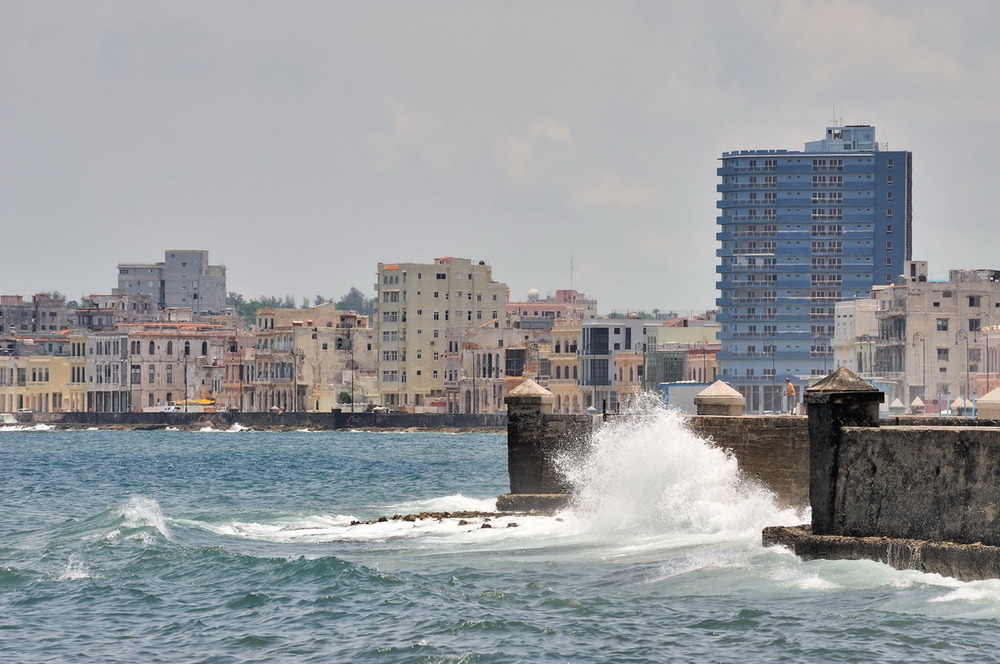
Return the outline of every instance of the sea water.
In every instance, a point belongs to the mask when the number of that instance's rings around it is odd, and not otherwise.
[[[587,457],[561,461],[578,494],[574,506],[556,515],[355,523],[426,511],[489,510],[507,486],[505,435],[495,434],[328,432],[194,431],[68,431],[16,428],[0,429],[0,662],[710,662],[962,662],[994,658],[1000,646],[1000,581],[962,582],[864,561],[801,561],[783,549],[761,547],[759,530],[768,525],[802,523],[809,515],[777,508],[767,491],[742,481],[733,460],[687,431],[676,414],[653,409],[602,430]]]

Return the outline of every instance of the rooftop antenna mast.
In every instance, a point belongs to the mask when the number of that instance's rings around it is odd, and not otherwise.
[[[837,118],[836,107],[836,102],[833,102],[833,115],[832,126],[842,126],[842,118]]]

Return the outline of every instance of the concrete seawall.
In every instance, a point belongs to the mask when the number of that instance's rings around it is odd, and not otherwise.
[[[806,391],[809,424],[811,525],[766,528],[762,536],[764,543],[786,545],[802,558],[873,559],[899,568],[938,573],[966,580],[1000,576],[1000,429],[995,422],[961,420],[962,426],[926,426],[927,422],[941,423],[933,418],[894,419],[891,423],[878,420],[878,407],[883,394],[843,367]]]
[[[95,427],[151,429],[170,427],[186,428],[206,426],[223,429],[237,424],[251,428],[268,429],[311,429],[315,430],[380,429],[475,430],[504,431],[507,425],[506,413],[488,414],[436,414],[321,412],[287,413],[130,413],[82,413],[32,413],[30,419],[22,418],[22,424],[40,423],[60,427]]]
[[[551,414],[551,395],[532,382],[521,391],[508,396],[508,468],[510,476],[510,493],[499,497],[499,510],[549,510],[564,506],[571,499],[570,488],[558,470],[557,459],[562,454],[585,454],[592,434],[603,422],[602,416]],[[743,417],[706,415],[689,417],[686,422],[693,432],[732,454],[742,473],[772,491],[783,506],[804,507],[809,504],[809,446],[807,418],[786,416],[755,416]]]
[[[736,460],[743,475],[756,481],[774,493],[779,503],[787,507],[806,507],[809,503],[809,450],[808,423],[805,417],[779,416],[699,416],[688,417],[687,423],[691,430],[711,443],[730,452]]]

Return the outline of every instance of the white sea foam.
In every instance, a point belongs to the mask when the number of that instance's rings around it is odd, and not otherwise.
[[[75,555],[71,555],[67,563],[56,578],[60,581],[77,580],[91,578],[92,574],[82,559]]]
[[[223,429],[218,429],[211,425],[207,425],[197,430],[197,432],[206,433],[235,433],[247,431],[252,431],[252,429],[241,424],[237,423],[233,423],[230,427]]]
[[[388,506],[384,508],[391,514],[418,514],[422,512],[454,512],[458,511],[479,512],[489,512],[496,509],[496,498],[474,498],[465,496],[461,494],[452,495],[416,501],[411,501]]]
[[[42,423],[38,423],[33,425],[10,425],[0,426],[0,432],[11,432],[18,431],[16,432],[33,431],[53,431],[57,429],[52,426]]]
[[[1000,611],[1000,580],[992,579],[991,580],[975,581],[962,584],[955,581],[956,587],[943,595],[929,600],[932,603],[941,603],[956,602],[989,605]]]
[[[800,523],[802,515],[778,508],[771,492],[741,477],[735,458],[700,438],[687,428],[680,413],[648,403],[633,415],[610,422],[595,433],[589,453],[583,458],[561,460],[561,467],[574,487],[575,499],[573,512],[594,531],[696,535],[716,535],[726,538],[758,537],[763,526]]]
[[[120,514],[124,520],[124,527],[129,528],[136,528],[151,527],[158,531],[162,536],[169,539],[171,535],[164,516],[158,503],[153,499],[141,496],[133,496],[120,510]]]
[[[493,516],[485,515],[461,519],[456,517],[408,520],[388,518],[382,521],[364,522],[352,515],[337,514],[279,518],[268,522],[235,520],[224,524],[200,525],[217,534],[264,541],[292,543],[352,542],[382,542],[402,539],[425,538],[424,544],[438,542],[445,546],[454,544],[461,545],[469,540],[479,542],[513,538],[526,539],[537,539],[559,533],[562,525],[551,518],[532,516]]]

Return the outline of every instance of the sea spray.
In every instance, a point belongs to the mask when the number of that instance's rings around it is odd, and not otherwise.
[[[597,530],[628,530],[635,533],[656,534],[678,533],[735,535],[758,534],[763,526],[784,523],[797,523],[801,517],[791,512],[778,510],[771,492],[740,475],[736,460],[731,455],[694,434],[686,425],[680,412],[664,408],[650,395],[639,400],[638,407],[628,414],[612,418],[594,433],[587,454],[581,458],[562,458],[557,461],[574,489],[573,511]]]
[[[156,500],[142,496],[132,496],[126,505],[121,508],[120,514],[123,519],[123,527],[130,529],[152,528],[165,538],[170,539],[171,535],[164,516],[160,507]]]

